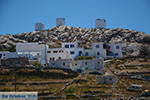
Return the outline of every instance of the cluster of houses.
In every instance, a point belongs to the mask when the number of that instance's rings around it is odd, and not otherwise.
[[[78,47],[78,44],[77,39],[75,42],[67,43],[63,43],[61,44],[61,48],[48,48],[48,45],[46,44],[40,44],[36,42],[28,43],[16,43],[16,52],[10,52],[8,51],[0,52],[0,62],[1,64],[1,60],[13,58],[22,58],[21,57],[27,58],[31,61],[32,60],[39,62],[42,65],[46,65],[54,67],[58,67],[69,68],[73,70],[77,70],[78,69],[82,70],[82,72],[89,72],[95,70],[97,70],[102,73],[104,72],[104,63],[103,63],[105,58],[121,58],[122,56],[122,48],[121,44],[117,44],[97,43],[92,43],[92,48],[90,49],[85,49],[82,47]],[[95,22],[95,28],[106,28],[106,20],[104,19],[96,19]],[[41,23],[36,23],[35,26],[35,31],[40,31],[45,30],[45,25]],[[60,26],[65,25],[65,18],[56,18],[56,26]],[[84,59],[74,60],[80,56],[87,57],[92,57],[89,59]],[[13,63],[13,59],[9,62],[9,60],[3,62],[8,65],[7,63],[12,63]],[[18,61],[21,62],[23,61]]]
[[[98,71],[103,73],[104,71],[104,65],[103,63],[105,58],[121,58],[122,56],[122,48],[121,44],[115,44],[97,43],[92,43],[92,48],[90,49],[85,49],[82,47],[78,47],[78,42],[77,40],[74,42],[66,43],[62,43],[61,46],[61,48],[48,48],[48,45],[46,44],[40,44],[36,42],[26,43],[16,43],[16,52],[14,52],[4,51],[0,52],[0,59],[16,58],[23,57],[30,59],[28,60],[33,60],[38,62],[42,65],[47,65],[53,67],[58,67],[69,68],[73,70],[81,69],[84,72],[88,72],[92,70],[98,70]],[[86,59],[74,60],[80,56],[89,57],[93,58],[91,59]]]

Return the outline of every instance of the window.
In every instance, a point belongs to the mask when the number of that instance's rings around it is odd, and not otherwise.
[[[0,54],[0,59],[2,56],[2,54]]]
[[[5,56],[5,54],[2,55]]]
[[[47,51],[47,53],[51,53],[51,51]]]
[[[87,52],[86,51],[85,56],[88,56],[90,54]]]
[[[74,48],[75,47],[73,43],[72,45],[71,43],[70,48]]]
[[[65,62],[63,62],[63,66],[65,66]]]
[[[79,51],[79,56],[83,55],[82,54],[82,51]]]
[[[106,46],[108,45],[104,44],[103,45],[103,49],[106,49]]]
[[[65,48],[69,48],[69,45],[65,45]]]
[[[75,63],[75,66],[77,66],[77,63]]]
[[[74,52],[75,51],[70,51],[70,55],[71,53],[73,56]]]
[[[53,58],[53,61],[55,61],[55,58]]]
[[[99,48],[99,45],[96,45],[96,48]]]
[[[110,78],[109,80],[111,81],[113,79]]]
[[[115,56],[118,56],[120,54],[116,53],[115,52]]]
[[[53,66],[56,64],[52,63]]]
[[[97,52],[97,55],[100,55],[100,52]]]
[[[85,65],[87,65],[87,62],[85,62]]]
[[[59,53],[63,53],[64,51],[63,50],[59,50]]]
[[[61,59],[61,57],[57,58],[60,59]]]
[[[119,46],[116,46],[116,49],[119,49]]]
[[[39,55],[39,53],[36,54]]]
[[[97,63],[100,64],[100,62]]]
[[[34,60],[39,60],[36,58],[34,58]]]
[[[50,58],[50,62],[52,59],[53,58]]]
[[[58,51],[53,51],[53,53],[58,53]]]

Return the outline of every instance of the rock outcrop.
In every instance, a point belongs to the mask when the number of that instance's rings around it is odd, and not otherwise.
[[[79,42],[79,46],[83,46],[88,48],[90,47],[92,42],[100,42],[119,43],[123,43],[123,50],[126,51],[132,51],[132,49],[138,49],[140,45],[139,43],[144,43],[149,44],[150,42],[150,35],[146,34],[146,33],[133,30],[119,28],[111,29],[97,29],[93,28],[89,29],[77,27],[65,26],[58,26],[60,27],[55,27],[47,30],[41,31],[34,31],[29,33],[25,33],[12,35],[4,35],[0,36],[0,44],[3,49],[7,48],[12,45],[15,45],[15,43],[22,42],[37,42],[42,43],[46,41],[48,45],[49,43],[49,47],[60,47],[62,41],[63,42],[71,42],[75,40],[76,38]],[[135,48],[133,48],[132,44],[133,46],[134,44]]]

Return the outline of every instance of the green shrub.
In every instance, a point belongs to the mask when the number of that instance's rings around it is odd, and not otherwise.
[[[85,57],[85,59],[94,59],[91,57]]]
[[[89,59],[93,59],[93,57],[85,56],[80,56],[74,60],[82,60]]]
[[[13,45],[11,46],[7,49],[4,50],[6,51],[15,52],[16,51],[16,47],[17,46]]]
[[[63,91],[66,93],[75,93],[77,90],[78,89],[72,86],[71,86]]]
[[[32,65],[36,67],[41,67],[42,65],[36,61],[37,62],[33,62]]]
[[[121,79],[121,82],[125,82],[125,80],[123,79]]]
[[[149,56],[150,56],[150,51],[148,46],[141,46],[139,54],[139,56],[146,56],[144,57]]]

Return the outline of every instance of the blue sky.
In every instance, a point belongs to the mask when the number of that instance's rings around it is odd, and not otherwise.
[[[34,24],[37,22],[41,22],[46,25],[46,29],[49,29],[56,26],[56,18],[62,17],[66,19],[66,25],[69,26],[87,28],[94,28],[95,26],[95,19],[99,18],[102,19],[106,19],[107,23],[107,28],[117,28],[132,29],[137,31],[141,31],[150,34],[150,0],[0,0],[0,35],[7,34],[14,34],[34,31]]]

